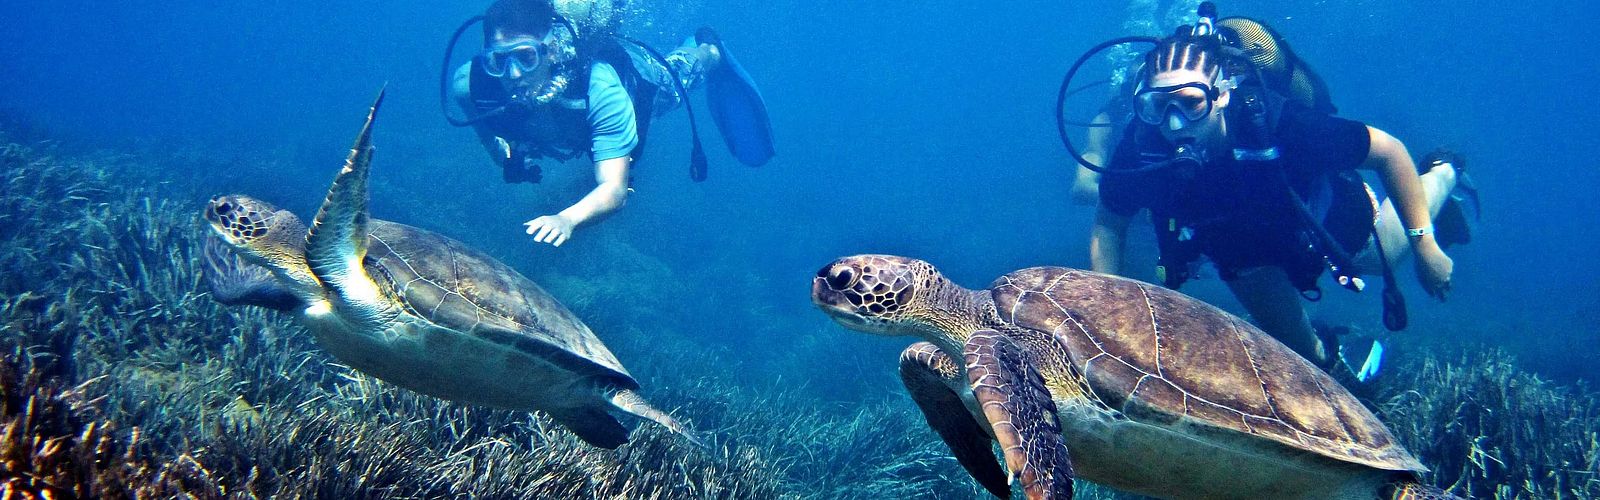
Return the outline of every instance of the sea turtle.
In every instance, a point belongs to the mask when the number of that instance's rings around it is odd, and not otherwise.
[[[207,253],[213,294],[223,303],[260,305],[294,313],[324,349],[345,364],[392,384],[442,399],[516,410],[542,410],[586,442],[606,449],[626,443],[629,433],[608,411],[619,410],[656,422],[699,443],[689,431],[641,397],[638,383],[585,324],[536,284],[490,256],[438,234],[402,224],[369,218],[367,187],[372,151],[370,131],[382,101],[381,92],[309,231],[293,213],[246,195],[214,197],[203,210],[214,241]]]
[[[896,256],[864,255],[840,259],[820,269],[812,283],[813,302],[838,322],[851,329],[883,335],[915,335],[924,338],[901,353],[901,379],[929,422],[972,476],[994,495],[1009,498],[1009,478],[1018,480],[1028,498],[1071,498],[1073,475],[1116,488],[1161,498],[1450,498],[1446,493],[1416,482],[1425,469],[1368,409],[1329,376],[1244,320],[1178,292],[1119,277],[1060,267],[1031,267],[1002,276],[986,290],[967,290],[947,280],[928,262]],[[992,442],[999,441],[1009,475],[994,461]]]

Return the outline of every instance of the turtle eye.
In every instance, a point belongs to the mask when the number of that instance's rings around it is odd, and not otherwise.
[[[853,269],[848,266],[836,266],[826,275],[826,280],[830,288],[837,290],[845,290],[856,282],[856,275]]]
[[[225,216],[233,211],[234,207],[231,203],[227,202],[221,202],[216,205],[215,210],[217,214]]]

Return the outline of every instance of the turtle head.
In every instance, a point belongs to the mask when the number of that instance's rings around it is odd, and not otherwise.
[[[904,257],[884,255],[859,255],[839,259],[821,268],[813,279],[812,298],[815,304],[839,323],[854,330],[885,335],[912,335],[967,330],[960,326],[971,322],[966,306],[971,292],[963,289],[948,280],[928,262]]]
[[[267,202],[243,195],[218,196],[209,201],[202,214],[216,238],[236,254],[251,263],[265,267],[277,274],[303,284],[309,273],[305,260],[305,243],[306,227],[291,211],[279,209]]]

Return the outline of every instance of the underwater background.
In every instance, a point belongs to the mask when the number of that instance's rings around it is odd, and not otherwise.
[[[738,166],[702,118],[712,170],[703,184],[688,180],[687,121],[680,110],[657,121],[626,208],[557,248],[532,243],[520,223],[567,206],[593,183],[587,164],[546,165],[544,184],[504,184],[471,133],[445,124],[438,103],[440,59],[451,31],[488,2],[172,2],[156,5],[77,1],[8,3],[0,13],[0,335],[7,355],[0,369],[0,458],[8,469],[103,494],[123,484],[146,496],[501,497],[984,498],[907,399],[895,370],[898,353],[912,339],[869,336],[840,328],[812,306],[806,293],[815,270],[840,255],[890,252],[929,260],[964,287],[979,288],[1003,273],[1033,265],[1086,266],[1091,209],[1069,201],[1073,167],[1056,137],[1052,107],[1061,76],[1083,50],[1114,35],[1167,33],[1196,2],[748,2],[705,0],[629,4],[625,32],[665,48],[703,24],[714,25],[761,87],[773,117],[779,156],[760,169]],[[1376,295],[1330,291],[1314,314],[1384,338],[1392,356],[1368,403],[1433,472],[1425,479],[1462,496],[1515,498],[1600,497],[1600,350],[1600,267],[1595,190],[1600,184],[1600,103],[1589,95],[1600,71],[1588,42],[1600,7],[1588,2],[1219,1],[1221,13],[1267,21],[1328,82],[1341,115],[1380,127],[1404,141],[1415,156],[1444,145],[1465,154],[1485,199],[1472,244],[1450,249],[1456,269],[1448,303],[1427,299],[1406,264],[1399,269],[1412,312],[1408,331],[1381,335]],[[717,451],[702,454],[647,425],[618,453],[590,448],[540,416],[445,403],[391,387],[335,363],[286,317],[212,304],[198,275],[199,209],[211,195],[246,192],[308,217],[321,202],[374,93],[387,84],[388,99],[374,136],[373,215],[445,233],[503,260],[548,289],[587,322],[643,384],[647,397],[716,437]],[[1240,309],[1219,281],[1188,283],[1183,291],[1238,313]],[[1089,487],[1079,497],[1115,496]]]

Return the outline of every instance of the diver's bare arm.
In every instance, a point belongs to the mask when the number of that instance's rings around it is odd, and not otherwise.
[[[1368,126],[1371,144],[1364,167],[1375,171],[1380,178],[1389,197],[1393,202],[1402,225],[1408,229],[1431,227],[1431,217],[1425,192],[1413,160],[1403,143],[1384,131]],[[1431,233],[1412,238],[1412,249],[1420,256],[1426,253],[1442,251]]]
[[[628,192],[627,180],[631,162],[630,156],[595,162],[595,167],[597,186],[575,204],[561,211],[559,215],[569,220],[575,225],[581,225],[598,220],[614,212],[625,203]]]
[[[1084,160],[1097,165],[1106,165],[1105,159],[1109,155],[1112,138],[1109,126],[1112,122],[1108,113],[1100,113],[1093,118],[1091,123],[1098,125],[1108,125],[1088,129],[1085,149],[1082,155]],[[1073,201],[1078,204],[1092,206],[1098,204],[1100,174],[1082,165],[1077,165],[1075,178],[1071,193]]]
[[[1120,274],[1126,232],[1131,218],[1113,212],[1102,206],[1097,209],[1090,239],[1090,256],[1092,269],[1097,272],[1112,274]]]

